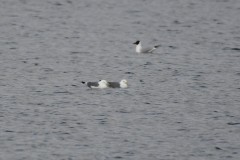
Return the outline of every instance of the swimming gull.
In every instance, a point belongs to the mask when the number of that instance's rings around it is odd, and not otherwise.
[[[136,52],[139,53],[151,53],[161,45],[157,45],[153,47],[151,47],[143,48],[141,44],[141,41],[138,40],[134,43],[132,43],[136,45]]]

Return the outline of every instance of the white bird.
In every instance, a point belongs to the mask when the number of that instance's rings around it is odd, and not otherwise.
[[[109,88],[109,83],[105,80],[101,80],[98,82],[86,82],[82,81],[82,83],[87,85],[89,88],[99,88],[104,89],[105,88]]]
[[[127,88],[128,87],[128,83],[126,79],[124,79],[119,82],[107,82],[109,83],[109,87],[112,88]]]
[[[141,44],[141,41],[138,40],[134,43],[132,43],[136,45],[136,52],[139,53],[151,53],[161,45],[157,45],[153,47],[151,47],[143,48]]]

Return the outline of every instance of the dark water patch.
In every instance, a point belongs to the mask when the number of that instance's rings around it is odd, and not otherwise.
[[[59,2],[55,2],[51,4],[54,4],[52,5],[58,6],[62,6],[63,4]]]
[[[225,34],[222,32],[218,32],[220,31],[216,32],[216,34],[221,35]],[[225,43],[220,42],[216,42],[214,43],[221,44],[223,45]]]
[[[218,150],[224,150],[221,148],[216,146],[215,149]]]
[[[36,103],[31,102],[27,103],[29,105],[40,106],[44,105],[44,103],[38,102]]]
[[[210,42],[214,45],[221,46],[225,44],[223,42],[213,41],[215,42]],[[217,34],[222,34],[218,32],[217,32]]]
[[[233,39],[240,40],[240,36],[236,36],[238,37],[232,37],[235,38]]]
[[[224,113],[226,117],[229,117],[234,118],[235,116],[230,113],[231,112],[225,111]]]
[[[172,75],[174,76],[178,76],[182,75],[180,71],[175,69],[176,70],[174,70]]]
[[[16,131],[10,130],[5,130],[4,132],[10,133],[14,133]]]
[[[162,115],[164,113],[160,112],[146,112],[148,113],[144,113],[144,115],[155,115],[153,116],[158,115]]]
[[[56,91],[52,93],[55,94],[66,94],[70,95],[74,93],[67,91]]]
[[[79,122],[75,123],[80,126],[85,125],[85,123]]]
[[[67,132],[61,132],[62,135],[71,135],[71,133]]]
[[[233,48],[229,47],[226,47],[222,49],[225,50],[229,50],[236,51],[240,51],[240,48],[234,47]]]
[[[240,51],[240,48],[231,48],[231,50]]]
[[[124,153],[126,156],[133,156],[135,153],[132,151],[128,151]]]
[[[207,88],[207,85],[199,85],[200,88]]]
[[[125,109],[121,109],[119,110],[115,111],[118,113],[130,113],[132,112]]]
[[[144,102],[144,104],[150,105],[152,103],[148,102]]]
[[[68,123],[65,121],[63,121],[58,124],[62,125],[66,125]]]
[[[125,74],[134,74],[136,73],[130,72],[125,72]]]
[[[82,37],[77,36],[74,36],[70,37],[63,37],[66,39],[80,39]]]
[[[193,80],[199,80],[200,79],[202,75],[198,74],[199,75],[194,75],[192,79]]]
[[[107,121],[105,120],[98,120],[100,125],[101,123],[102,125],[107,124]]]
[[[180,124],[184,122],[178,121],[175,123]]]
[[[162,28],[168,28],[168,26],[164,25],[160,25],[157,27]]]
[[[107,118],[106,116],[108,115],[100,114],[98,115],[93,115],[94,117],[98,117],[94,119],[100,122],[98,123],[105,124],[106,123],[108,119]]]
[[[142,12],[139,10],[127,10],[126,13],[133,14]]]
[[[42,70],[46,72],[53,72],[55,70],[51,68],[42,68],[39,70]]]
[[[231,125],[240,125],[240,122],[229,122],[226,124]]]
[[[107,124],[108,120],[107,118],[98,118],[100,119],[96,119],[94,120],[98,121],[99,124]]]
[[[116,159],[123,159],[123,157],[121,156],[116,156],[112,158]]]
[[[19,43],[12,41],[6,41],[8,42],[4,42],[4,44],[9,45],[17,45]]]
[[[18,152],[23,152],[25,150],[23,149],[16,149],[13,151]],[[19,160],[24,160],[26,158],[22,158]]]
[[[8,49],[12,50],[16,50],[18,48],[16,47],[11,47]]]
[[[67,0],[65,1],[69,4],[70,4],[74,3],[70,0]]]
[[[182,32],[181,30],[173,29],[168,29],[165,31],[172,33],[178,34]]]
[[[175,46],[169,45],[171,46],[167,46],[172,49],[177,49],[177,47]]]
[[[173,103],[176,104],[181,103],[177,100],[174,100]]]
[[[201,45],[203,43],[201,42],[194,42],[195,45]]]
[[[71,51],[70,54],[84,54],[89,52],[85,52],[75,51]]]
[[[184,25],[181,27],[190,28],[193,26],[191,25]]]
[[[220,25],[223,24],[225,24],[218,19],[214,18],[212,20],[213,22],[217,22],[215,23]]]
[[[174,20],[173,23],[174,24],[180,24],[182,23],[178,20]]]
[[[147,66],[148,65],[152,65],[154,63],[148,62],[147,62],[143,65]]]
[[[177,128],[177,131],[182,132],[190,132],[190,129],[183,128],[179,128],[178,130]],[[183,122],[177,122],[177,124],[181,124]]]

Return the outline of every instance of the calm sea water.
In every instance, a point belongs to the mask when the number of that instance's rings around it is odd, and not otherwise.
[[[86,1],[70,0],[55,1],[47,0],[1,0],[0,11],[0,160],[111,160],[115,159],[138,160],[237,160],[240,156],[240,1],[236,0],[128,0],[117,1],[99,0],[90,0]],[[102,90],[90,89],[80,83],[83,81],[97,81],[102,78],[111,81],[118,81],[124,78],[129,82],[129,89],[106,89]],[[141,40],[144,46],[162,44],[153,54],[136,54],[133,43],[137,40]]]

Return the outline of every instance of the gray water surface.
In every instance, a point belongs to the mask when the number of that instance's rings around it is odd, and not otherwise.
[[[97,0],[80,1],[76,0],[64,0],[60,1],[50,0],[1,0],[0,11],[0,160],[112,160],[116,159],[131,160],[238,160],[240,155],[240,1],[236,0],[124,0],[119,1]],[[129,89],[90,89],[80,83],[83,81],[97,81],[103,79],[110,81],[119,81],[126,78],[129,83]],[[136,54],[133,43],[137,40],[141,40],[144,46],[162,44],[153,54]]]

